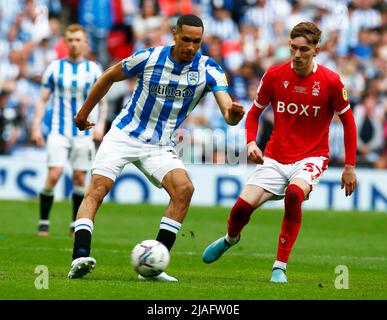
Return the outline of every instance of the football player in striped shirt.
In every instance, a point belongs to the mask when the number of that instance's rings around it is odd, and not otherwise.
[[[40,126],[50,100],[51,109],[48,126],[49,132],[47,139],[47,163],[48,171],[44,186],[40,193],[40,217],[38,231],[38,236],[49,236],[49,216],[54,198],[54,189],[63,172],[67,162],[71,162],[73,173],[73,191],[72,195],[73,209],[70,227],[70,235],[74,236],[74,221],[85,191],[86,173],[90,169],[95,153],[95,144],[93,140],[101,141],[104,133],[107,105],[103,99],[91,117],[99,124],[93,129],[81,131],[76,127],[73,118],[80,109],[93,85],[102,73],[101,69],[95,62],[87,60],[84,55],[87,49],[87,35],[83,27],[77,24],[67,26],[65,33],[65,42],[70,53],[67,58],[55,60],[47,68],[42,78],[42,84],[40,95],[35,104],[34,121],[32,131],[32,141],[39,146],[43,146],[45,142]]]
[[[355,171],[356,155],[356,126],[344,86],[338,74],[315,62],[314,58],[320,51],[319,43],[321,32],[315,24],[310,22],[302,22],[294,27],[290,34],[289,44],[291,61],[269,68],[261,80],[255,100],[246,118],[246,126],[248,157],[257,165],[240,196],[232,209],[228,222],[228,231],[226,235],[215,241],[206,248],[203,254],[203,261],[208,264],[215,261],[232,246],[239,242],[242,229],[248,222],[253,211],[269,200],[284,198],[285,211],[279,236],[277,256],[273,266],[271,282],[280,283],[287,283],[286,269],[289,256],[297,237],[301,225],[302,203],[308,196],[327,168],[329,148],[328,141],[329,128],[334,112],[338,114],[344,128],[345,164],[341,181],[347,197],[355,191],[357,183]],[[274,113],[274,129],[266,147],[264,156],[256,144],[259,116],[270,103]]]
[[[84,105],[75,118],[76,125],[82,130],[89,130],[95,124],[87,119],[94,107],[107,92],[114,82],[121,81],[129,77],[137,77],[137,84],[131,99],[115,119],[110,130],[105,136],[96,156],[93,166],[91,184],[79,209],[75,226],[75,237],[72,263],[68,278],[80,278],[90,272],[96,264],[95,259],[89,256],[94,219],[98,208],[126,164],[133,163],[155,185],[166,190],[170,197],[170,203],[160,222],[160,228],[156,239],[171,250],[188,209],[194,189],[184,166],[171,143],[171,136],[192,111],[203,96],[209,92],[213,92],[226,122],[231,125],[237,125],[244,115],[243,105],[233,101],[227,92],[228,87],[224,73],[219,65],[212,59],[199,53],[203,35],[203,24],[201,19],[194,15],[183,15],[178,20],[173,35],[175,42],[174,46],[159,46],[139,51],[108,69],[99,79],[93,87]],[[151,280],[178,281],[164,272]]]

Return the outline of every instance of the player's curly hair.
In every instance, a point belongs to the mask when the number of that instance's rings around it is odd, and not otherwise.
[[[307,40],[309,44],[313,44],[316,45],[320,42],[321,36],[322,31],[317,27],[317,25],[311,22],[302,22],[298,24],[291,30],[290,34],[290,38],[293,39],[299,37],[303,37]]]

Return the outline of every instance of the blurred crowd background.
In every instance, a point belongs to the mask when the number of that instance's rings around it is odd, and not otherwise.
[[[300,21],[315,21],[322,30],[321,53],[316,57],[317,62],[339,73],[346,87],[358,130],[358,166],[387,169],[387,31],[387,2],[383,0],[319,0],[126,0],[0,0],[0,154],[13,154],[37,151],[31,142],[30,135],[33,119],[34,103],[39,93],[41,77],[48,64],[55,59],[66,57],[67,51],[63,38],[63,31],[69,23],[79,23],[85,27],[89,36],[89,50],[87,57],[96,61],[105,69],[139,49],[173,43],[171,29],[181,14],[194,13],[202,18],[205,26],[204,39],[201,52],[212,57],[223,67],[229,81],[229,93],[249,110],[261,78],[269,66],[285,61],[289,58],[288,41],[289,30]],[[225,151],[230,144],[234,146],[232,152],[237,153],[245,147],[243,130],[244,120],[236,127],[231,128],[226,125],[212,95],[208,95],[185,122],[176,139],[192,146],[183,156],[184,161],[197,163],[206,162],[208,155],[212,162],[221,163],[227,162]],[[108,128],[114,117],[130,97],[135,83],[133,79],[114,84],[108,95],[109,109]],[[330,138],[330,166],[342,165],[344,155],[343,132],[340,120],[336,116],[331,123]],[[259,145],[263,151],[273,126],[273,116],[271,108],[267,108],[260,120]]]

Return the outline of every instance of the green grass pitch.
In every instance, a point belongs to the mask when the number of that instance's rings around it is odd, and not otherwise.
[[[192,300],[252,300],[293,299],[346,300],[353,299],[372,300],[387,299],[387,214],[371,212],[304,211],[302,227],[288,264],[288,284],[271,284],[269,280],[277,246],[277,239],[282,219],[282,210],[257,210],[242,235],[241,242],[218,261],[209,265],[202,263],[201,254],[206,245],[225,233],[229,209],[214,207],[191,207],[172,251],[168,273],[178,278],[179,283],[140,282],[130,264],[130,252],[134,245],[142,240],[155,238],[165,206],[139,205],[125,205],[105,202],[98,212],[94,230],[91,255],[97,260],[96,270],[82,279],[67,280],[71,259],[73,240],[68,234],[71,205],[69,201],[55,202],[52,210],[50,236],[46,238],[37,238],[38,201],[0,201],[0,299],[67,299]],[[48,289],[36,289],[35,284],[37,276],[36,267],[41,265],[47,266],[49,273]],[[337,289],[334,283],[341,283],[336,278],[344,274],[334,272],[339,264],[348,267],[348,289]]]

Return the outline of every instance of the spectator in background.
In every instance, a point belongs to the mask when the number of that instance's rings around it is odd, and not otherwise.
[[[354,113],[355,121],[357,125],[358,145],[358,159],[359,165],[372,166],[380,156],[384,146],[383,135],[384,113],[380,104],[379,106],[377,95],[372,92],[367,92],[364,96],[361,104],[355,106]]]
[[[161,9],[161,11],[164,15],[169,17],[174,16],[178,16],[192,13],[192,1],[190,0],[158,0],[158,3]]]
[[[16,143],[19,137],[20,132],[19,127],[19,122],[21,121],[21,117],[16,108],[11,108],[8,103],[11,92],[7,89],[3,88],[0,88],[0,155],[10,154],[12,148]]]
[[[346,57],[342,56],[337,58],[338,66],[338,71],[344,84],[347,89],[348,93],[348,98],[352,106],[356,105],[356,104],[360,103],[366,85],[365,81],[365,77],[361,70],[358,70],[359,66],[358,65],[357,60],[354,56]]]
[[[329,165],[334,166],[341,167],[344,163],[345,159],[344,136],[344,132],[342,124],[338,115],[335,113],[329,128]]]
[[[72,196],[73,208],[72,217],[70,225],[70,235],[74,236],[74,223],[77,211],[82,201],[86,183],[86,173],[90,169],[95,152],[94,138],[97,142],[102,141],[106,117],[106,105],[103,99],[100,104],[97,112],[92,117],[97,124],[94,130],[81,132],[76,127],[73,119],[87,97],[92,86],[103,72],[96,63],[85,59],[85,54],[87,47],[87,31],[78,24],[73,24],[66,27],[65,40],[69,50],[69,58],[54,60],[47,68],[42,77],[42,85],[39,98],[36,99],[32,133],[32,141],[38,146],[43,146],[45,141],[40,127],[49,99],[53,96],[52,116],[49,124],[50,132],[47,138],[47,176],[39,198],[40,202],[38,236],[49,236],[49,217],[54,198],[54,190],[64,170],[66,163],[70,162],[72,167],[73,192]]]
[[[162,23],[163,17],[159,15],[160,10],[158,3],[154,0],[142,0],[140,6],[140,12],[134,17],[133,26],[134,35],[136,40],[134,50],[146,48],[151,46],[150,43],[149,33],[152,29],[161,27]]]

